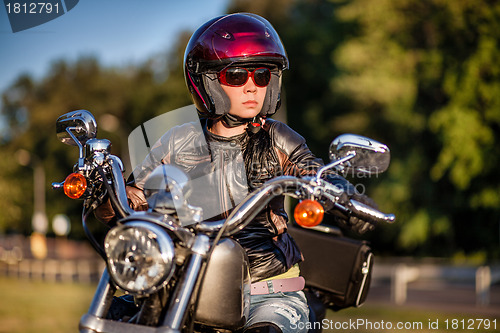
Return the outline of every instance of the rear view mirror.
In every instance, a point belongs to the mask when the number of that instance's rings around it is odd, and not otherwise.
[[[331,144],[329,152],[331,162],[355,155],[344,163],[337,166],[338,170],[345,173],[352,172],[367,174],[377,174],[386,171],[390,163],[390,150],[386,145],[366,137],[350,134],[339,135]]]
[[[96,137],[97,133],[97,126],[95,118],[89,111],[83,110],[77,110],[64,114],[57,119],[56,126],[56,130],[58,139],[65,144],[82,147],[88,140]]]

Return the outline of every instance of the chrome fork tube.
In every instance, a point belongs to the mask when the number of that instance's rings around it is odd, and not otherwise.
[[[88,311],[88,314],[101,318],[105,318],[110,307],[116,289],[111,282],[107,268],[105,268],[103,272],[95,293],[91,304]]]
[[[182,327],[186,313],[190,304],[196,284],[200,275],[202,265],[207,253],[209,249],[209,238],[205,235],[201,234],[196,236],[194,244],[192,248],[193,254],[192,254],[185,274],[179,285],[176,289],[174,294],[166,316],[162,325],[174,330],[180,330]]]

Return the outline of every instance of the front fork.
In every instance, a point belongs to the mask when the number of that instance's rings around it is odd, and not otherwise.
[[[105,318],[111,305],[116,288],[110,278],[107,268],[105,268],[102,274],[91,304],[87,313],[80,319],[79,328],[80,333],[91,333],[100,332],[98,328],[100,320]]]
[[[81,319],[79,325],[80,333],[112,332],[123,333],[133,332],[170,333],[177,333],[181,332],[192,297],[201,272],[204,261],[209,250],[209,238],[205,235],[197,235],[192,248],[192,254],[189,260],[185,274],[179,281],[176,287],[167,312],[161,327],[149,327],[114,321],[105,319],[111,305],[116,288],[110,278],[107,268],[103,272],[93,299],[88,311]]]

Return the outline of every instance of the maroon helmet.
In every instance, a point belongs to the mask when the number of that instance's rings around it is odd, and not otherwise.
[[[194,32],[185,51],[184,62],[184,71],[186,83],[199,114],[202,118],[219,118],[228,113],[230,108],[230,102],[217,79],[217,74],[223,69],[231,65],[238,64],[244,66],[264,66],[272,68],[273,72],[261,113],[262,116],[274,114],[280,105],[281,79],[281,71],[288,68],[288,59],[283,45],[276,31],[268,21],[258,15],[247,13],[238,13],[217,17],[207,22]]]

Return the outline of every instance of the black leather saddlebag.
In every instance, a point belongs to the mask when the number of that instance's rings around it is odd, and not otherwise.
[[[288,230],[298,245],[302,252],[305,260],[299,264],[302,276],[306,279],[306,289],[320,297],[327,306],[335,310],[351,307],[357,307],[365,302],[370,285],[373,262],[373,254],[367,242],[350,239],[334,233],[329,233],[303,228],[290,224]]]

